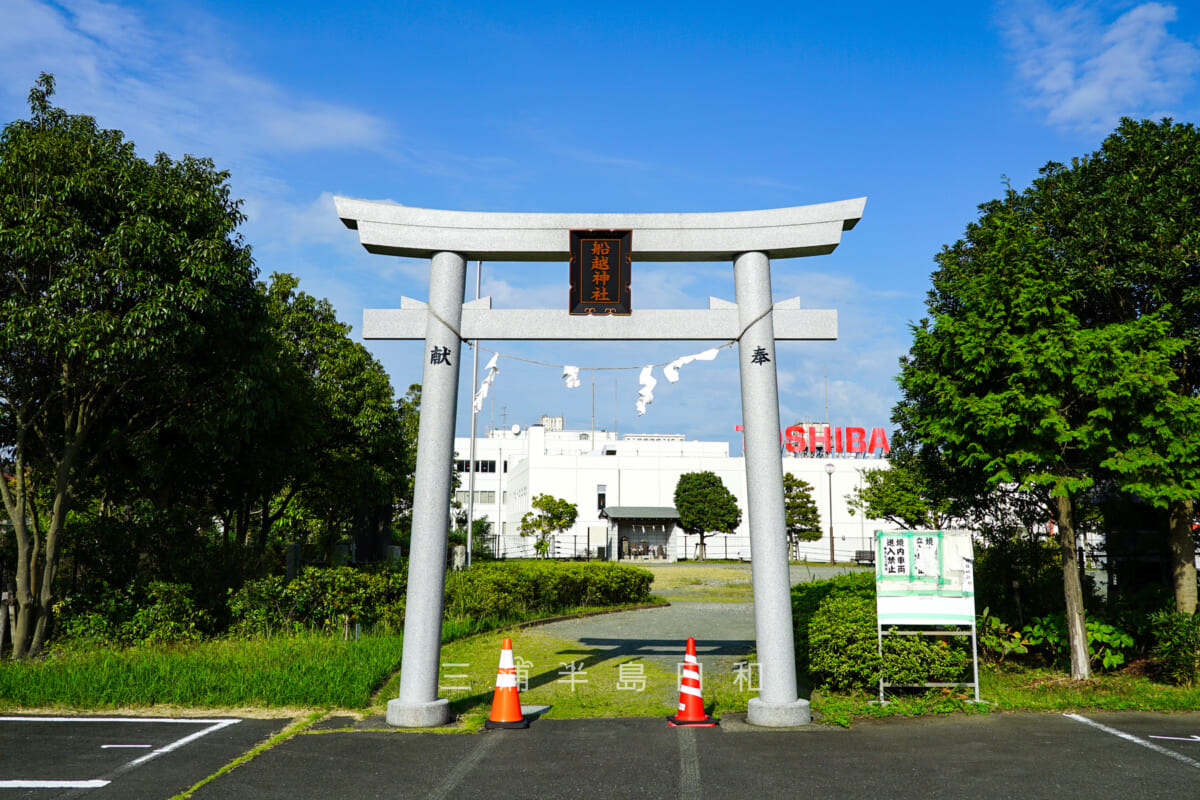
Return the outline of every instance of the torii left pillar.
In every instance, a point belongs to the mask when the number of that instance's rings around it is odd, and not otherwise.
[[[422,386],[409,565],[410,575],[429,575],[433,584],[444,585],[450,498],[452,489],[451,469],[454,458],[455,409],[457,405],[462,313],[465,287],[466,259],[453,252],[434,253],[431,262],[429,304],[425,334],[426,347]],[[448,723],[450,715],[447,698],[437,698],[444,590],[433,591],[410,579],[406,601],[400,696],[388,702],[386,721],[396,727],[434,727]]]
[[[775,341],[836,339],[836,311],[802,310],[797,300],[772,303],[770,259],[829,254],[861,216],[865,199],[762,211],[697,214],[502,214],[429,210],[335,197],[342,222],[358,230],[362,244],[372,253],[431,258],[429,304],[402,298],[401,309],[364,311],[364,338],[426,340],[400,695],[387,704],[387,723],[400,727],[434,727],[450,722],[449,703],[437,693],[460,347],[462,340],[738,340],[741,381],[760,693],[748,706],[748,722],[765,727],[801,726],[811,720],[808,703],[797,696],[783,504]],[[566,310],[491,310],[489,298],[464,304],[465,261],[568,261],[570,230],[633,230],[633,261],[732,261],[737,303],[710,299],[709,310],[636,310],[629,316],[571,317]]]

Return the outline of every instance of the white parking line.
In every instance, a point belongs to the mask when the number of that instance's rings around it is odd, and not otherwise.
[[[19,788],[78,788],[82,789],[93,788],[99,788],[108,785],[111,781],[99,779],[95,780],[69,781],[25,780],[0,780],[0,789]]]
[[[1127,741],[1140,745],[1158,753],[1175,759],[1196,769],[1200,769],[1200,762],[1136,736],[1102,724],[1075,714],[1065,713],[1064,716],[1111,734]]]
[[[125,748],[140,749],[147,749],[152,747],[154,745],[146,744],[107,744],[101,745],[101,749],[121,749]]]
[[[79,789],[98,788],[108,785],[111,779],[152,759],[175,750],[208,734],[240,722],[240,719],[216,719],[133,717],[76,717],[0,716],[0,722],[96,723],[139,723],[143,724],[162,723],[205,725],[203,729],[181,738],[116,768],[104,779],[68,781],[26,780],[0,780],[0,789],[9,788],[72,788]],[[101,749],[116,748],[149,748],[153,745],[128,744],[124,745],[101,745]]]

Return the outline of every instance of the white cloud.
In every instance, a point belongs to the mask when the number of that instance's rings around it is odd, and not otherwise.
[[[1030,105],[1046,110],[1046,121],[1056,127],[1099,133],[1111,129],[1121,116],[1147,116],[1178,102],[1191,85],[1200,66],[1200,48],[1169,33],[1168,26],[1178,17],[1177,7],[1149,1],[1129,8],[1110,20],[1112,5],[1084,2],[1055,7],[1041,0],[1027,0],[1008,4],[1002,21],[1007,42],[1021,77],[1026,83]]]
[[[0,96],[11,102],[22,96],[41,70],[55,73],[58,90],[56,102],[74,112],[93,114],[104,127],[121,127],[145,152],[164,151],[176,156],[200,150],[222,164],[240,168],[279,151],[360,148],[382,150],[393,136],[384,121],[356,109],[292,95],[273,82],[250,75],[242,66],[222,57],[227,49],[220,35],[201,17],[188,18],[186,28],[162,26],[153,29],[136,11],[96,0],[69,0],[60,4],[21,0],[0,0],[0,73]]]

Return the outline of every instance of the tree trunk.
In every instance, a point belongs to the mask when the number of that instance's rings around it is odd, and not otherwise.
[[[36,620],[37,608],[33,601],[33,584],[36,568],[39,544],[35,531],[31,531],[26,516],[26,500],[23,480],[18,478],[18,500],[16,505],[18,512],[13,518],[18,553],[15,586],[15,600],[17,612],[16,622],[12,631],[13,659],[27,658],[31,634]],[[23,462],[17,461],[17,469],[19,473],[24,469]]]
[[[1176,607],[1177,611],[1189,614],[1195,613],[1197,606],[1197,579],[1195,565],[1195,549],[1191,527],[1194,510],[1194,500],[1172,502],[1169,507],[1169,526],[1168,541]]]
[[[1076,545],[1076,534],[1073,515],[1073,497],[1055,497],[1060,550],[1062,561],[1064,595],[1066,603],[1066,618],[1070,650],[1071,676],[1072,680],[1084,680],[1090,678],[1090,664],[1082,590]]]

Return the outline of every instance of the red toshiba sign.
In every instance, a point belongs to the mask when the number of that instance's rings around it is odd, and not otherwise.
[[[878,427],[871,428],[869,439],[865,428],[857,427],[829,427],[821,425],[792,425],[779,434],[785,450],[792,452],[812,452],[865,453],[878,451],[885,455],[891,451],[884,428]],[[736,425],[735,431],[743,431],[743,425]]]

